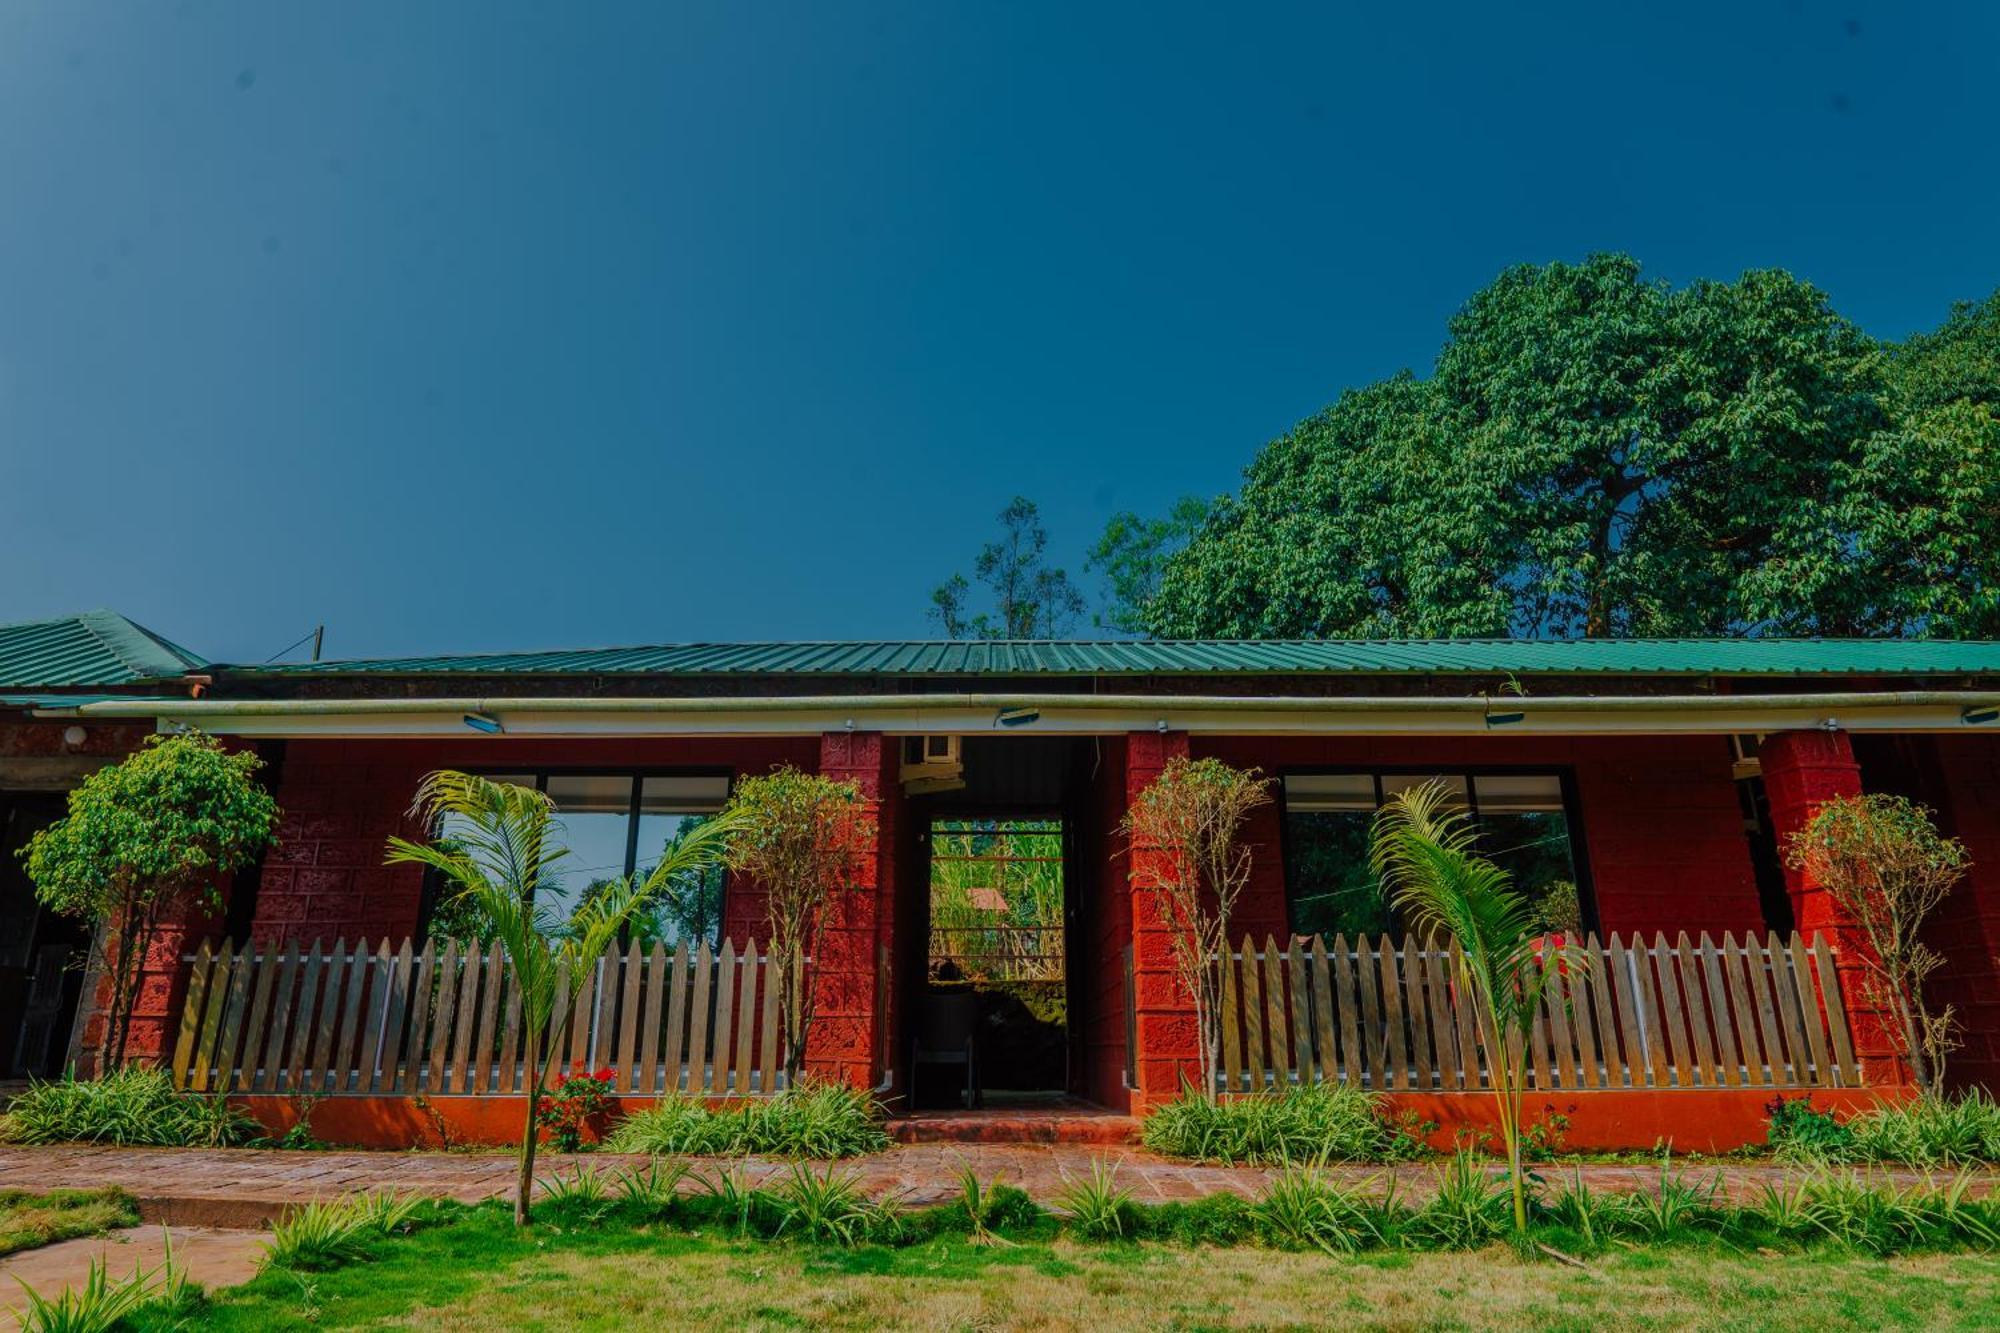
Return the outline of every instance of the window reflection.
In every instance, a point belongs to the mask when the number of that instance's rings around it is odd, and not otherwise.
[[[544,790],[555,806],[560,824],[559,835],[569,854],[549,866],[533,897],[538,914],[551,928],[562,929],[590,894],[627,875],[649,875],[665,850],[723,807],[730,783],[726,775],[636,775],[629,773],[509,773],[487,775],[491,780]],[[658,940],[670,948],[679,943],[719,942],[725,874],[719,865],[701,875],[666,885],[649,908],[633,918],[628,935],[645,947]],[[478,929],[460,906],[447,899],[438,903],[432,914],[433,933],[470,937]],[[441,840],[453,837],[455,821],[448,818],[438,829]]]
[[[1284,785],[1285,859],[1287,894],[1292,929],[1299,934],[1378,934],[1402,928],[1369,865],[1369,837],[1375,811],[1398,792],[1432,779],[1447,782],[1476,823],[1480,852],[1511,873],[1515,889],[1531,902],[1545,930],[1573,933],[1583,930],[1583,912],[1576,884],[1575,852],[1560,777],[1554,773],[1509,775],[1328,773],[1287,776]]]

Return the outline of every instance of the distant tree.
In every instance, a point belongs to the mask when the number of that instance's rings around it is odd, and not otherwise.
[[[1046,564],[1047,535],[1034,502],[1018,495],[1000,512],[1001,538],[984,546],[975,561],[974,578],[990,593],[992,610],[971,610],[972,583],[957,572],[932,592],[929,614],[949,638],[1020,639],[1060,638],[1072,633],[1085,608],[1084,598],[1063,569]]]
[[[191,733],[147,736],[145,746],[119,763],[97,770],[69,793],[66,816],[34,834],[20,854],[39,901],[52,910],[96,924],[93,949],[111,980],[99,1054],[101,1071],[110,1072],[124,1063],[133,1009],[144,963],[171,913],[192,908],[212,912],[222,907],[222,877],[249,864],[274,836],[279,807],[255,777],[263,762],[249,751],[228,752],[213,737]]]
[[[1977,636],[2000,630],[2000,297],[1958,309],[1939,331],[1889,347],[1835,314],[1819,291],[1781,271],[1753,271],[1732,282],[1699,281],[1679,290],[1642,277],[1633,259],[1609,256],[1508,270],[1456,314],[1431,379],[1405,373],[1350,392],[1258,453],[1238,495],[1218,500],[1185,545],[1160,561],[1156,581],[1114,586],[1113,621],[1167,637],[1309,637],[1423,635],[1899,634]],[[1115,551],[1131,545],[1132,519],[1120,515],[1101,544]]]
[[[1145,632],[1142,608],[1153,597],[1168,559],[1193,537],[1209,514],[1209,503],[1195,496],[1184,496],[1174,502],[1165,518],[1148,519],[1127,510],[1113,516],[1087,558],[1085,568],[1101,573],[1105,583],[1105,609],[1093,616],[1097,625],[1129,633]]]

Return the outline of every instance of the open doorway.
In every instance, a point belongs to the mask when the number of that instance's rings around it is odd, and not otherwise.
[[[1069,1007],[1067,954],[1065,830],[1061,819],[953,815],[934,818],[927,824],[928,912],[923,1006],[918,1016],[917,1095],[920,1105],[1017,1103],[1059,1098],[1069,1086]]]
[[[63,1068],[78,1005],[91,935],[86,923],[49,911],[39,903],[18,856],[33,833],[63,816],[65,799],[59,794],[0,792],[0,1080],[55,1077]]]

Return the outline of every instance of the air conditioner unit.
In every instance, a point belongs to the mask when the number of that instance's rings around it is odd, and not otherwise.
[[[954,735],[925,735],[904,737],[900,779],[907,793],[913,795],[959,790],[964,787],[961,737]]]

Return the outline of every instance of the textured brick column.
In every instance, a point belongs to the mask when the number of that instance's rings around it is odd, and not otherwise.
[[[1174,930],[1157,893],[1143,885],[1153,882],[1148,869],[1162,867],[1172,854],[1156,846],[1137,844],[1130,847],[1127,888],[1131,895],[1134,953],[1134,988],[1137,1086],[1133,1098],[1140,1108],[1169,1101],[1178,1095],[1183,1081],[1199,1082],[1198,1026],[1193,1002],[1176,974],[1173,955]],[[1170,759],[1189,755],[1186,733],[1130,733],[1126,739],[1126,802],[1128,810],[1162,771]]]
[[[902,802],[897,780],[895,743],[879,733],[839,733],[823,735],[819,765],[822,776],[853,783],[869,800],[876,828],[855,856],[855,891],[835,899],[812,973],[816,1010],[807,1041],[807,1069],[813,1076],[840,1080],[862,1089],[878,1083],[883,1022],[879,971],[888,923],[893,919],[894,855]]]
[[[1860,769],[1847,734],[1837,731],[1814,730],[1776,733],[1765,738],[1759,750],[1760,765],[1780,855],[1786,860],[1785,877],[1798,931],[1809,939],[1818,932],[1835,948],[1843,1000],[1847,1008],[1856,1054],[1870,1083],[1908,1083],[1910,1076],[1877,1006],[1867,997],[1866,964],[1868,945],[1851,918],[1840,909],[1822,885],[1789,864],[1789,839],[1806,827],[1819,807],[1828,800],[1862,794]]]

